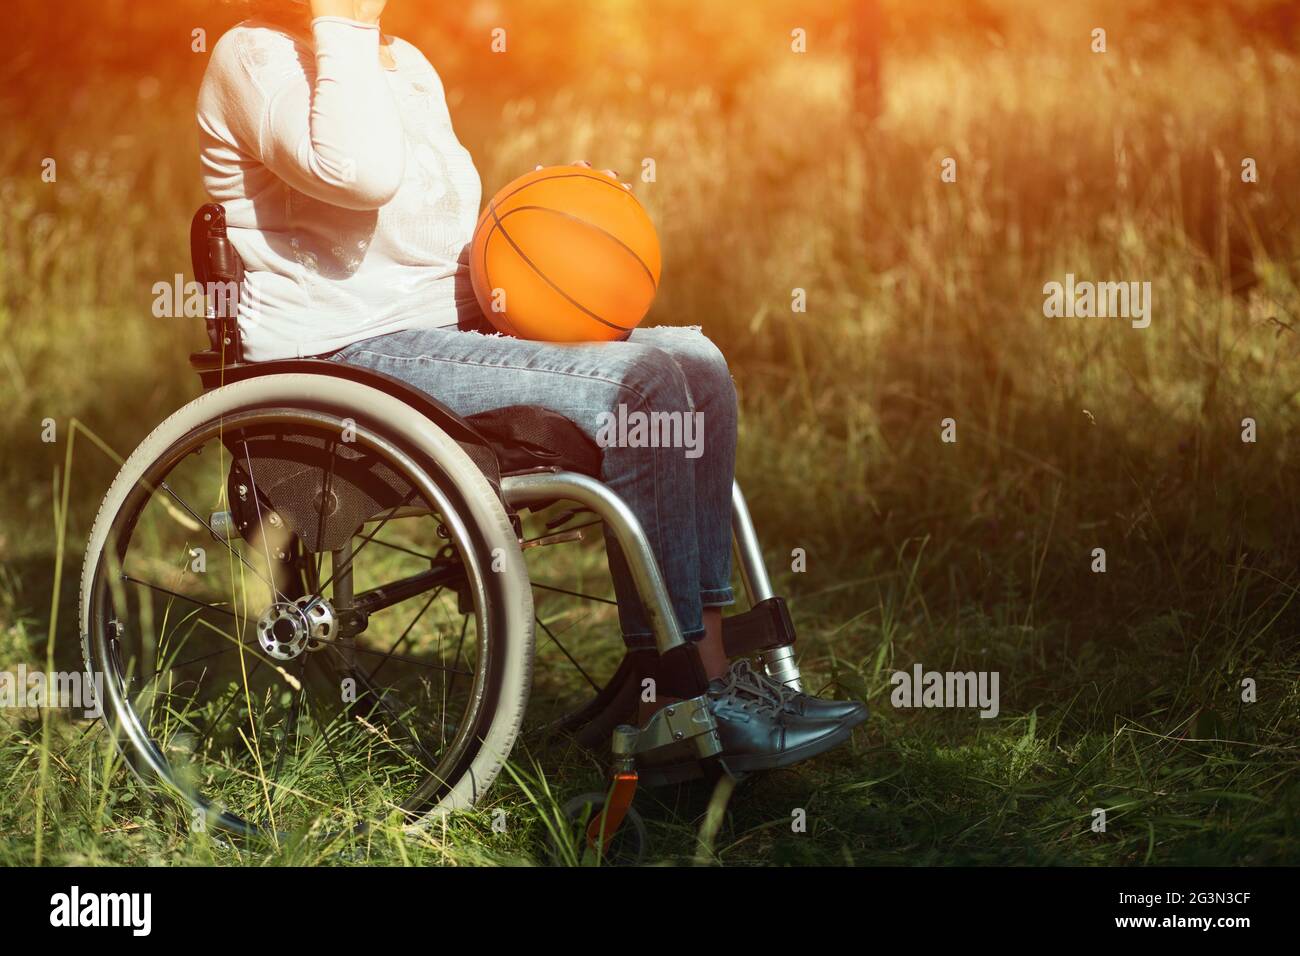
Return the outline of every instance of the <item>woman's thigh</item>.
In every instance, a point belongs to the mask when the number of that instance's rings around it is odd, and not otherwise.
[[[667,356],[678,369],[685,383],[688,404],[698,420],[704,438],[699,457],[706,470],[705,480],[714,488],[700,490],[715,497],[722,492],[729,501],[734,467],[738,418],[736,389],[725,358],[719,348],[696,327],[661,326],[634,330],[628,343],[654,349],[656,353]]]
[[[575,345],[561,345],[447,329],[419,329],[385,335],[346,346],[333,359],[376,369],[418,387],[464,416],[511,405],[539,405],[564,415],[593,437],[619,404],[655,411],[685,411],[689,408],[684,372],[665,352],[650,344],[631,341]]]

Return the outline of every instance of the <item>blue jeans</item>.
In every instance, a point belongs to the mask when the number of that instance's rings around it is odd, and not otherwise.
[[[353,343],[330,356],[335,360],[374,369],[411,384],[465,416],[516,404],[541,406],[563,415],[604,446],[601,480],[622,497],[642,523],[658,561],[684,636],[695,641],[704,635],[702,607],[730,605],[731,501],[737,426],[736,392],[723,355],[697,328],[659,327],[635,330],[626,341],[573,345],[559,345],[448,328],[408,330]],[[625,560],[609,532],[605,536],[624,640],[632,648],[654,647],[653,636]],[[656,419],[664,436],[671,421],[696,430],[673,432],[697,440],[685,447],[648,447],[632,428],[615,425],[639,420],[645,421],[650,413],[679,413]]]

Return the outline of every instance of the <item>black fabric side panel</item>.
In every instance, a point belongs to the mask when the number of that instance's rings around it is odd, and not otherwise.
[[[513,405],[468,416],[466,421],[492,442],[502,473],[507,473],[541,467],[555,467],[599,478],[604,452],[567,417],[539,406]]]

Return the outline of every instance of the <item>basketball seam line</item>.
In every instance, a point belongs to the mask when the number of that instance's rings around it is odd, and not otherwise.
[[[604,319],[572,298],[550,279],[524,252],[512,238],[502,223],[496,209],[496,203],[494,199],[488,206],[494,221],[493,229],[499,231],[521,259],[556,292],[577,309],[607,327],[624,332],[631,332],[631,327],[622,326]],[[486,274],[486,256],[488,241],[491,237],[490,233],[484,243],[485,276]]]
[[[528,205],[516,207],[499,216],[494,214],[494,218],[498,224],[510,215],[527,210],[540,211],[546,211],[566,218],[578,224],[597,231],[606,237],[624,248],[637,262],[641,266],[650,282],[653,291],[657,293],[657,284],[652,271],[644,260],[639,256],[637,252],[612,233],[598,225],[584,220],[569,213],[550,207]]]
[[[608,177],[586,172],[571,172],[567,173],[558,173],[534,179],[512,190],[504,196],[494,197],[493,204],[499,199],[503,201],[514,195],[518,192],[537,183],[564,178],[586,178],[618,190],[620,194],[628,196],[639,206],[640,204],[632,193]]]
[[[483,274],[488,286],[489,293],[494,293],[495,289],[490,278],[490,271],[487,259],[489,240],[499,221],[496,217],[493,200],[489,204],[488,211],[493,213],[494,224],[488,234],[484,239],[482,256],[483,266]],[[522,338],[504,312],[496,313],[509,328],[510,333],[518,337]],[[493,320],[488,316],[490,322]]]

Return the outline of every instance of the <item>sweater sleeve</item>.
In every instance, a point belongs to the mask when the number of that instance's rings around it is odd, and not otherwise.
[[[272,84],[264,89],[256,139],[261,162],[293,188],[309,196],[342,207],[361,210],[379,208],[391,200],[402,183],[405,161],[404,134],[399,111],[379,60],[379,27],[336,17],[320,17],[312,22],[315,45],[314,83],[304,83],[291,73],[275,73]]]

